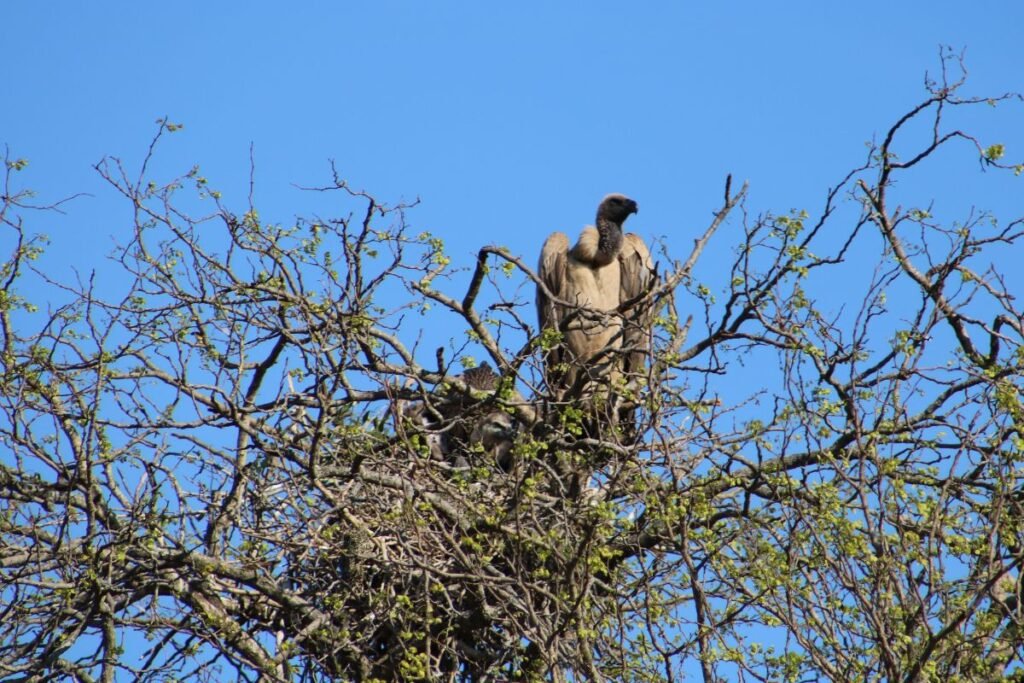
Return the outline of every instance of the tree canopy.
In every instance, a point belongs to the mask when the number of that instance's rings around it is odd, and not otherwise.
[[[414,206],[386,204],[337,176],[316,191],[333,195],[338,212],[282,224],[265,221],[253,201],[232,203],[194,169],[172,179],[156,178],[148,166],[176,125],[163,120],[141,169],[108,157],[96,167],[134,216],[108,265],[127,277],[124,291],[106,292],[89,278],[64,282],[48,274],[23,161],[8,155],[0,200],[4,260],[0,268],[0,678],[7,681],[51,680],[452,681],[607,680],[995,680],[1022,675],[1021,563],[1024,559],[1024,312],[1011,285],[1024,219],[976,209],[966,216],[934,215],[929,198],[900,183],[928,165],[945,163],[965,173],[1021,173],[1000,145],[976,138],[958,115],[1021,103],[1018,95],[966,96],[960,63],[950,57],[921,100],[870,146],[863,162],[825,189],[819,208],[752,214],[742,188],[729,181],[688,254],[661,254],[658,282],[631,306],[650,306],[655,318],[650,357],[642,380],[615,389],[632,405],[633,426],[593,420],[585,405],[545,388],[541,360],[559,335],[538,333],[529,297],[538,281],[528,258],[483,245],[463,287],[440,238],[414,230]],[[417,334],[443,313],[461,322],[442,349],[424,349]],[[693,276],[711,242],[734,244],[731,261],[710,279]],[[462,370],[485,360],[499,376],[490,390],[474,387]],[[508,442],[499,456],[478,429],[494,422]]]

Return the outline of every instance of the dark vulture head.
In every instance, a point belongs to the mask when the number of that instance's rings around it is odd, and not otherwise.
[[[597,217],[598,224],[604,221],[610,221],[620,226],[630,214],[638,213],[638,205],[634,200],[621,194],[609,194],[603,199],[598,208]]]

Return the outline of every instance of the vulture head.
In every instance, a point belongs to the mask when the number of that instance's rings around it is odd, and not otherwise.
[[[589,262],[592,267],[602,268],[611,264],[619,257],[623,247],[624,238],[622,225],[629,215],[638,212],[637,202],[621,194],[608,194],[599,205],[596,218],[596,228],[589,232],[585,231],[572,253],[580,262]]]
[[[625,220],[632,214],[638,213],[638,205],[634,200],[621,194],[614,193],[608,195],[603,199],[598,208],[596,221],[599,226],[604,221],[609,221],[619,226],[620,229]]]

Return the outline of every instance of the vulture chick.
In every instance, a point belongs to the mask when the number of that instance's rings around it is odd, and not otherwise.
[[[400,415],[424,435],[432,458],[439,461],[445,461],[457,468],[469,467],[469,455],[479,446],[503,469],[507,471],[517,427],[511,415],[501,410],[483,411],[479,409],[482,402],[455,392],[443,392],[434,396],[429,403],[417,403],[410,409],[400,410]],[[493,393],[498,388],[500,376],[485,362],[478,366],[467,370],[457,377],[473,390]]]
[[[515,438],[517,426],[512,416],[503,410],[493,410],[476,420],[469,438],[469,446],[480,446],[502,470],[507,472],[511,465],[511,451]],[[461,377],[471,389],[494,392],[498,388],[500,377],[486,361],[479,366],[465,370]]]
[[[631,308],[620,314],[607,315],[622,304],[646,292],[653,282],[654,272],[650,252],[640,237],[634,234],[624,234],[622,226],[628,216],[638,211],[637,202],[621,194],[610,194],[603,199],[597,210],[596,226],[585,227],[573,247],[563,232],[552,233],[543,244],[538,271],[539,278],[559,302],[551,300],[541,286],[536,293],[540,329],[555,329],[562,333],[563,342],[545,356],[545,375],[550,390],[566,390],[574,386],[583,371],[587,380],[603,377],[610,379],[643,371],[650,323],[648,306]]]

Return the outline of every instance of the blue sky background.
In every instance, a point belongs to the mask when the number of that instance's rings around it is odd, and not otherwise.
[[[720,202],[725,173],[751,181],[751,211],[820,207],[824,190],[864,157],[865,143],[923,97],[923,72],[937,69],[939,43],[966,49],[972,94],[1024,90],[1024,57],[1019,47],[1024,5],[1018,2],[867,2],[612,3],[328,2],[288,3],[4,2],[0,10],[3,50],[0,143],[31,164],[21,180],[48,201],[79,192],[91,193],[67,206],[68,216],[44,215],[32,226],[53,238],[49,263],[57,275],[69,263],[100,266],[113,241],[127,237],[127,211],[90,166],[109,153],[137,165],[162,115],[186,127],[162,148],[159,167],[168,177],[197,163],[230,205],[243,209],[248,187],[250,142],[256,151],[256,201],[264,217],[282,221],[309,212],[316,199],[292,186],[326,184],[332,158],[348,181],[388,201],[421,198],[411,222],[444,238],[457,265],[487,242],[500,242],[533,261],[545,235],[555,228],[574,233],[592,218],[597,201],[608,191],[626,192],[642,206],[629,226],[647,238],[663,235],[680,257]],[[930,194],[989,207],[1012,196],[1011,185],[970,168],[971,173],[927,178]],[[1006,107],[975,126],[1006,145],[1009,158],[1024,152],[1020,115]]]

